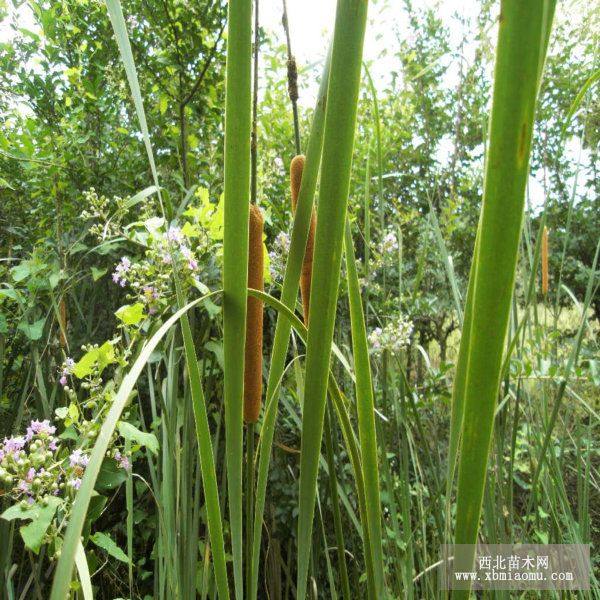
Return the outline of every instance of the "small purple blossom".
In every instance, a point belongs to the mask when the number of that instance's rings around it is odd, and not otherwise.
[[[72,358],[68,357],[63,364],[61,372],[61,376],[58,382],[64,387],[67,383],[67,377],[71,374],[73,369],[75,365],[75,361]],[[53,431],[49,433],[54,433]]]
[[[115,268],[115,270],[112,275],[112,279],[114,283],[118,284],[123,288],[127,282],[125,274],[130,270],[131,266],[131,261],[126,257],[122,257],[121,261]]]
[[[77,466],[86,467],[89,462],[89,457],[82,452],[81,449],[75,449],[69,457],[70,462],[70,466],[73,467]]]
[[[4,440],[3,451],[7,454],[12,454],[15,459],[18,457],[18,453],[23,449],[26,443],[26,439],[22,436],[16,436],[18,437],[6,438]]]
[[[77,491],[81,486],[82,481],[80,477],[76,477],[69,480],[68,479],[67,485],[68,485]]]
[[[57,442],[55,438],[53,438],[49,444],[48,446],[49,450],[53,452],[57,450],[58,446],[57,447]]]
[[[180,228],[175,226],[171,226],[167,232],[166,236],[168,241],[178,244],[181,244],[183,240],[183,236]]]
[[[35,477],[36,475],[36,471],[32,466],[28,471],[26,477],[26,481],[29,483],[31,483]]]
[[[128,457],[124,455],[122,455],[118,450],[115,454],[115,459],[117,462],[120,468],[122,468],[128,472],[131,468],[131,463]]]
[[[51,425],[49,420],[45,420],[41,421],[37,420],[33,420],[30,425],[27,429],[27,433],[26,437],[27,441],[30,441],[34,435],[41,435],[39,434],[51,435],[55,433],[56,427]],[[66,379],[64,375],[60,379],[62,386],[62,379],[65,378],[65,382],[66,384]]]

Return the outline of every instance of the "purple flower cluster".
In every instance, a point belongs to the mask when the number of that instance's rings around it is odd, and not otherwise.
[[[60,472],[55,454],[58,448],[58,440],[54,436],[56,429],[48,420],[32,420],[26,430],[26,435],[7,438],[0,445],[0,483],[12,489],[13,495],[32,504],[37,498],[50,493],[58,496]]]
[[[164,264],[172,264],[172,253],[177,250],[186,262],[187,268],[192,271],[196,271],[198,268],[198,263],[192,251],[185,243],[185,237],[181,229],[176,226],[170,226],[165,236],[166,242],[165,247],[161,255],[161,259]],[[171,245],[176,245],[176,248],[172,248]]]
[[[48,420],[32,420],[26,430],[26,435],[7,438],[0,444],[0,486],[6,487],[15,500],[21,500],[31,504],[50,494],[57,496],[64,490],[78,490],[81,484],[81,479],[89,462],[89,456],[80,449],[75,449],[65,460],[64,455],[57,456],[59,440],[55,437],[56,429]]]
[[[114,457],[118,464],[120,468],[122,468],[127,471],[131,471],[131,463],[129,459],[126,455],[122,455],[120,451],[116,451],[114,455]]]
[[[112,275],[112,281],[120,286],[124,288],[127,282],[127,278],[126,274],[131,268],[131,263],[130,259],[126,257],[122,257],[121,261],[117,265]]]
[[[27,440],[22,436],[17,436],[19,437],[5,438],[3,443],[0,447],[0,461],[2,461],[5,457],[12,456],[15,461],[19,459],[20,452],[24,447]]]
[[[180,228],[175,226],[170,226],[167,232],[166,236],[168,241],[175,244],[180,245],[183,243],[184,238]]]
[[[63,364],[61,370],[61,376],[58,382],[64,387],[67,385],[68,381],[67,377],[72,373],[73,368],[75,365],[75,361],[71,358],[67,358]]]
[[[33,420],[29,426],[26,431],[26,439],[28,442],[32,440],[35,435],[41,436],[52,436],[56,431],[56,427],[50,424],[49,420],[45,420],[41,421],[37,420]]]
[[[75,449],[69,457],[70,465],[72,467],[80,466],[85,468],[89,462],[89,457],[83,453],[81,449]]]

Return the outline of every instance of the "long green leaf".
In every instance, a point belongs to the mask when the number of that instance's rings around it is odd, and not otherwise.
[[[82,543],[79,540],[75,554],[75,562],[78,573],[82,591],[83,599],[86,600],[93,600],[93,594],[91,581],[87,559]]]
[[[151,169],[154,181],[155,190],[161,199],[159,182],[146,119],[141,93],[131,46],[121,5],[119,0],[105,0],[109,16],[115,35],[130,88],[142,134],[143,139]]]
[[[361,459],[366,497],[366,513],[369,532],[370,548],[365,548],[365,554],[371,552],[375,578],[374,585],[377,598],[383,597],[384,589],[384,572],[382,542],[380,487],[375,416],[374,398],[365,321],[349,219],[346,219],[345,234],[345,259],[347,274],[352,340],[356,382],[355,386]]]
[[[349,187],[361,67],[362,50],[366,25],[367,5],[366,0],[339,0],[337,6],[325,122],[321,176],[310,302],[311,312],[308,334],[300,467],[298,534],[298,563],[297,584],[298,598],[304,599],[306,595],[319,459],[326,399],[330,356],[335,320],[340,272],[343,236]]]
[[[328,392],[333,402],[338,418],[346,447],[354,472],[361,523],[367,523],[366,495],[360,456],[359,444],[352,428],[348,412],[349,406],[330,370],[328,380]],[[249,294],[260,299],[267,305],[277,310],[291,325],[298,334],[301,340],[306,344],[308,332],[305,326],[291,309],[269,294],[253,289],[248,289]],[[367,552],[365,558],[370,597],[375,597],[374,577],[371,553]],[[368,527],[361,530],[364,538],[363,544],[365,548],[370,548],[369,531]],[[274,403],[272,396],[268,404],[265,417],[272,411]],[[326,462],[322,460],[323,466],[326,467]],[[340,495],[343,499],[341,488]],[[358,523],[355,524],[359,530]],[[347,501],[342,503],[347,505]]]
[[[476,544],[477,538],[503,353],[514,283],[519,241],[523,217],[524,194],[529,168],[529,157],[536,99],[555,3],[547,0],[524,2],[517,0],[504,0],[501,4],[492,111],[482,211],[471,278],[465,324],[469,331],[463,334],[458,369],[464,373],[464,398],[454,398],[463,407],[462,428],[458,474],[457,513],[455,542],[459,544]],[[473,554],[454,565],[459,570],[470,570]],[[468,598],[468,591],[457,595]]]
[[[181,322],[190,387],[195,424],[196,438],[198,444],[202,479],[206,504],[208,528],[214,563],[216,583],[220,599],[225,600],[229,598],[226,558],[225,554],[221,511],[220,507],[218,485],[213,450],[204,394],[202,386],[200,370],[195,349],[189,320],[186,313]],[[183,297],[178,284],[177,291],[180,305]]]
[[[224,171],[223,311],[224,359],[224,388],[226,443],[226,463],[235,591],[238,600],[243,597],[243,525],[242,521],[243,505],[242,482],[243,460],[243,413],[244,347],[246,320],[248,249],[248,224],[250,180],[251,94],[251,64],[252,0],[230,0],[228,8],[228,31],[227,42]]]

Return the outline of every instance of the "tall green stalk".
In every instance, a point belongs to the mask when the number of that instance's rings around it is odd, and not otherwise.
[[[457,544],[476,544],[485,480],[512,296],[523,216],[525,188],[529,170],[529,158],[536,100],[555,4],[553,0],[503,0],[501,6],[492,109],[482,211],[470,278],[468,303],[457,371],[464,375],[464,392],[454,396],[454,412],[462,416],[462,436],[458,469],[457,515],[455,540]],[[456,565],[457,570],[469,570],[473,559],[472,555]],[[468,592],[462,591],[457,597],[468,597]],[[452,476],[454,463],[451,459],[449,467]]]
[[[299,513],[298,524],[298,563],[297,584],[298,598],[304,599],[306,594],[320,449],[322,436],[330,357],[336,313],[344,228],[349,187],[361,67],[362,49],[366,25],[367,5],[366,0],[338,0],[325,122],[319,198],[310,303],[311,313],[308,335],[300,465]]]
[[[225,117],[223,283],[224,389],[226,440],[226,463],[234,578],[236,597],[240,600],[243,595],[242,545],[243,529],[242,519],[243,420],[244,349],[246,314],[248,251],[248,225],[250,178],[251,100],[251,68],[252,0],[230,0],[228,12],[228,40],[226,70],[226,102]]]

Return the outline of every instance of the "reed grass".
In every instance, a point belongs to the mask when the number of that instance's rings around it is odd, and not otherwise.
[[[355,386],[362,471],[365,486],[366,518],[363,528],[367,527],[370,546],[365,552],[371,554],[374,578],[373,585],[377,599],[384,597],[384,567],[382,541],[380,485],[378,463],[379,461],[375,417],[374,397],[364,313],[360,292],[360,287],[351,233],[350,221],[346,217],[344,244],[348,285],[353,353],[355,369]]]

